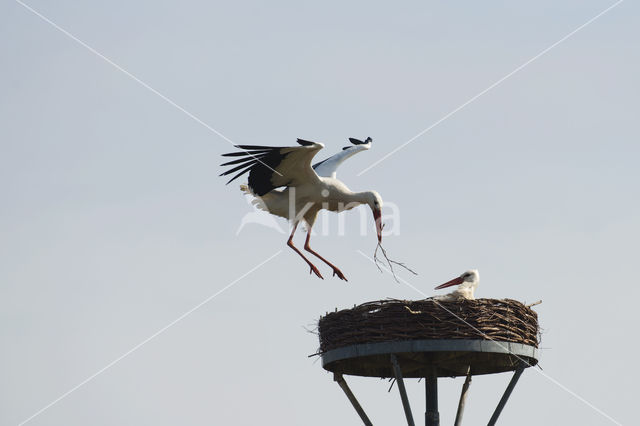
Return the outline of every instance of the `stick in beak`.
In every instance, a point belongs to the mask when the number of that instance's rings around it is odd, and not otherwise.
[[[436,287],[434,288],[437,289],[441,289],[453,286],[462,284],[464,281],[465,280],[461,277],[458,277]]]
[[[381,243],[382,237],[382,231],[383,227],[381,217],[381,212],[378,208],[377,210],[372,210],[373,212],[374,219],[376,224],[376,228],[377,232],[378,242]]]

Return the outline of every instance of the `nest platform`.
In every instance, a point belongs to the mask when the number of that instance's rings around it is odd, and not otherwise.
[[[434,376],[443,377],[490,374],[517,370],[523,363],[526,367],[536,365],[538,360],[539,326],[536,312],[517,301],[509,299],[483,299],[446,302],[426,299],[417,301],[395,300],[384,300],[365,303],[355,307],[330,313],[319,319],[320,352],[324,369],[339,374],[378,377],[394,377],[394,371],[388,357],[393,354],[397,359],[405,378]]]

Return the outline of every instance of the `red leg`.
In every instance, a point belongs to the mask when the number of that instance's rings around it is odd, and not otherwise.
[[[309,229],[307,235],[304,247],[305,250],[311,253],[317,257],[333,269],[333,276],[337,275],[341,280],[348,281],[342,272],[334,265],[325,259],[311,248],[309,244],[311,233],[311,229]]]
[[[292,232],[286,244],[290,247],[303,258],[310,268],[310,273],[314,273],[319,278],[323,279],[323,278],[316,266],[311,263],[303,254],[299,249],[294,246],[292,241],[293,237],[294,234],[297,227],[297,223],[296,223],[293,228]]]

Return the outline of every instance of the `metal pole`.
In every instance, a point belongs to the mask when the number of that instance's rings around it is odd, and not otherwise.
[[[465,406],[465,403],[468,391],[471,381],[471,372],[469,366],[466,378],[462,388],[458,407],[454,424],[454,426],[460,426],[462,419]]]
[[[525,363],[520,363],[515,372],[505,391],[494,412],[487,426],[492,426],[496,424],[498,418],[505,405],[517,382],[523,372],[526,365]]]
[[[406,391],[403,380],[402,373],[395,354],[390,354],[391,361],[400,394],[408,425],[411,426],[415,426]]]
[[[362,408],[355,396],[350,389],[348,385],[341,374],[337,373],[334,373],[334,381],[336,381],[342,389],[355,409],[365,425],[368,426],[372,426],[371,422]]]
[[[437,387],[437,372],[435,366],[431,366],[431,368],[425,379],[426,402],[425,423],[426,426],[439,426],[438,396]]]

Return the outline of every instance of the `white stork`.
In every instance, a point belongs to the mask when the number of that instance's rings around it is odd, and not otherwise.
[[[475,299],[474,294],[474,290],[478,287],[479,281],[479,272],[475,269],[465,271],[462,275],[434,288],[436,289],[440,289],[458,285],[458,288],[452,292],[445,295],[435,296],[432,298],[439,301],[453,301],[465,299],[470,300]]]
[[[341,152],[321,162],[311,165],[313,158],[325,145],[301,139],[296,140],[300,146],[280,147],[237,145],[242,151],[224,154],[225,157],[243,157],[220,165],[223,166],[237,165],[221,174],[223,176],[238,172],[227,184],[249,171],[248,185],[241,185],[242,191],[255,197],[254,202],[258,207],[278,216],[288,219],[292,222],[292,231],[286,244],[302,257],[310,268],[310,272],[323,279],[319,270],[292,242],[298,224],[303,220],[307,226],[307,233],[304,249],[326,263],[340,279],[348,281],[340,269],[313,250],[309,244],[312,227],[320,210],[325,209],[336,212],[349,210],[361,204],[366,204],[371,208],[376,225],[378,242],[382,240],[382,228],[381,217],[382,199],[376,191],[352,192],[346,185],[336,178],[336,170],[342,162],[356,153],[370,148],[372,140],[368,137],[364,142],[354,138],[349,138],[353,145],[344,148]]]

